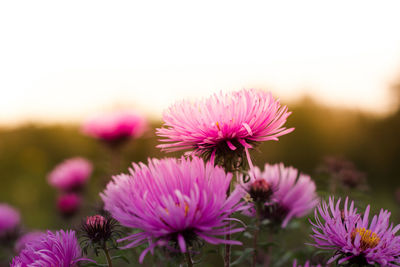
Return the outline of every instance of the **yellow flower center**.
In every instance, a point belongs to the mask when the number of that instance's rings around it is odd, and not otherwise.
[[[369,248],[373,248],[377,246],[379,244],[380,240],[380,239],[377,234],[371,231],[364,228],[357,228],[352,231],[351,236],[352,241],[354,244],[354,241],[357,235],[359,235],[361,237],[360,242],[360,248],[363,250],[365,250]]]

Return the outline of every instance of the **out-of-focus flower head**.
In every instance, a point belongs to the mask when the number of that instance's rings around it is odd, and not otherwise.
[[[143,116],[136,113],[125,111],[118,111],[102,114],[100,114],[89,119],[83,124],[82,129],[83,133],[87,135],[98,139],[103,141],[112,146],[117,146],[123,143],[130,138],[138,138],[144,133],[147,128],[147,121]]]
[[[45,235],[33,242],[27,243],[25,248],[12,260],[11,267],[27,267],[42,266],[73,267],[77,266],[77,263],[87,259],[81,258],[81,251],[74,231],[71,230],[67,231],[60,230],[55,233],[48,231]]]
[[[272,220],[274,222],[280,223],[282,227],[286,227],[289,222],[292,218],[300,217],[304,216],[312,210],[317,205],[319,200],[316,191],[316,187],[314,181],[307,175],[298,172],[298,170],[292,167],[286,167],[281,163],[272,165],[266,164],[263,172],[257,167],[252,168],[249,172],[249,176],[250,180],[246,183],[242,182],[242,186],[250,196],[253,202],[257,203],[261,201],[263,204],[262,217]],[[251,216],[255,216],[255,207],[252,203],[250,208],[243,213]]]
[[[82,188],[87,182],[90,177],[92,170],[92,164],[86,159],[79,157],[68,159],[59,164],[52,170],[48,176],[48,180],[49,184],[61,190],[66,192],[78,190]]]
[[[348,198],[346,198],[343,209],[340,208],[340,199],[335,203],[334,198],[330,198],[329,203],[323,202],[315,210],[315,223],[311,222],[313,226],[313,234],[310,236],[315,240],[313,246],[323,249],[335,251],[334,255],[328,262],[328,264],[337,260],[339,265],[345,263],[354,264],[360,266],[377,264],[380,266],[400,266],[400,236],[395,235],[400,228],[400,224],[394,227],[393,224],[389,224],[390,212],[382,210],[369,221],[370,206],[368,205],[363,215],[359,214],[354,207],[354,202],[349,203]]]
[[[283,135],[292,132],[294,128],[287,129],[283,127],[288,117],[291,113],[274,98],[271,93],[256,89],[247,90],[243,89],[239,91],[215,94],[208,98],[193,102],[185,100],[177,102],[163,113],[164,126],[156,131],[158,136],[163,137],[159,140],[166,143],[157,146],[163,150],[169,152],[181,150],[193,150],[194,154],[202,156],[222,166],[229,170],[237,168],[243,163],[243,159],[246,153],[248,163],[251,165],[248,149],[252,148],[261,142],[271,140],[276,140]]]
[[[338,180],[343,185],[348,188],[355,189],[353,188],[362,189],[366,189],[367,187],[366,175],[362,172],[357,169],[353,162],[347,160],[340,157],[329,156],[325,157],[323,163],[319,166],[318,171],[320,172],[329,174],[332,178]]]
[[[30,232],[23,235],[16,241],[15,246],[15,250],[18,254],[19,253],[25,248],[27,244],[36,242],[37,241],[41,239],[45,236],[46,236],[46,233],[38,231],[32,231],[34,232]]]
[[[148,248],[144,250],[140,257],[140,263],[146,254],[157,246],[165,246],[171,249],[186,252],[196,245],[198,240],[203,240],[212,244],[228,243],[237,245],[242,243],[234,240],[227,240],[217,237],[229,233],[233,234],[244,230],[244,228],[238,228],[230,222],[230,215],[241,208],[243,204],[240,200],[243,196],[243,190],[234,190],[227,198],[227,190],[233,175],[209,162],[205,163],[202,159],[193,156],[193,159],[176,159],[172,158],[160,159],[150,159],[147,167],[144,163],[134,164],[129,174],[122,174],[114,177],[101,196],[105,204],[105,209],[124,226],[131,228],[136,228],[141,231],[118,241],[129,241],[125,248],[135,247],[145,243],[149,244]]]
[[[20,222],[20,213],[14,208],[9,205],[4,203],[0,203],[0,237],[3,237],[12,232],[19,226]]]
[[[81,235],[82,239],[81,243],[83,251],[86,255],[89,247],[92,247],[97,256],[99,250],[104,248],[108,242],[112,248],[117,248],[116,238],[121,236],[122,232],[117,229],[119,225],[118,225],[116,220],[112,218],[107,214],[105,215],[98,215],[88,216],[81,224]]]
[[[57,207],[59,211],[62,215],[67,217],[72,216],[78,211],[81,205],[81,198],[78,194],[74,193],[66,193],[68,194],[63,194],[58,197],[57,202]]]

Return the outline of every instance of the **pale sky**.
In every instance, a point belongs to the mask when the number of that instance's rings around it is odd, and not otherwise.
[[[162,110],[178,99],[206,96],[214,92],[247,88],[259,88],[272,90],[275,96],[285,101],[292,101],[307,93],[325,104],[347,107],[382,113],[390,110],[389,86],[400,78],[400,1],[337,0],[333,1],[282,1],[167,1],[30,1],[0,1],[0,124],[19,123],[27,121],[52,122],[77,122],[94,113],[118,107],[137,109],[156,118],[161,116]]]

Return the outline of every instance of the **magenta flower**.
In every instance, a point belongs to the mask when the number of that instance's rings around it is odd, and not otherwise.
[[[127,240],[131,242],[124,248],[137,246],[149,242],[149,247],[140,255],[140,263],[146,254],[157,246],[164,246],[184,252],[200,239],[212,244],[226,243],[240,245],[240,241],[226,240],[216,237],[229,233],[233,234],[244,230],[244,228],[235,228],[233,224],[229,224],[231,214],[242,207],[240,200],[243,195],[241,190],[235,190],[228,198],[226,193],[233,174],[227,173],[220,167],[214,167],[212,163],[205,163],[202,159],[195,157],[191,160],[183,158],[179,159],[169,158],[159,160],[151,159],[146,167],[143,163],[134,164],[129,174],[123,174],[113,177],[113,181],[108,184],[105,192],[101,196],[105,204],[105,209],[124,226],[139,229],[139,233],[133,234],[118,241]],[[174,243],[174,247],[170,247],[170,242]]]
[[[69,194],[64,194],[59,196],[57,200],[57,207],[60,213],[65,216],[71,216],[75,214],[79,209],[81,205],[81,199],[79,195],[75,193],[67,193]]]
[[[23,235],[16,241],[15,247],[15,251],[18,253],[19,253],[25,248],[27,244],[36,242],[41,239],[47,235],[43,232],[37,231],[32,231],[34,232],[30,232]]]
[[[287,107],[280,104],[278,100],[274,99],[271,93],[260,90],[251,89],[234,92],[215,94],[208,98],[193,103],[185,100],[176,103],[163,113],[164,127],[157,129],[157,135],[163,138],[159,140],[166,143],[157,146],[168,152],[188,149],[193,150],[196,155],[201,155],[207,158],[215,158],[218,163],[227,159],[229,155],[233,156],[235,165],[238,158],[240,162],[243,157],[243,151],[247,156],[251,167],[248,150],[262,141],[276,140],[283,135],[292,132],[294,128],[287,129],[283,126],[291,113],[287,111]],[[225,162],[220,165],[226,165]]]
[[[298,170],[292,167],[286,167],[282,163],[272,165],[266,164],[263,173],[257,166],[249,171],[250,181],[242,184],[246,192],[248,192],[253,201],[262,201],[265,207],[262,215],[267,218],[280,223],[282,227],[286,227],[290,220],[297,217],[303,217],[313,209],[319,202],[316,192],[316,187],[314,181],[307,175],[298,172]],[[255,214],[254,205],[254,206],[244,213],[251,216]]]
[[[400,224],[394,227],[393,224],[389,224],[390,212],[382,209],[379,214],[374,216],[369,223],[369,218],[370,206],[368,205],[362,217],[354,207],[354,201],[348,207],[348,198],[346,198],[343,209],[340,208],[340,198],[335,205],[334,198],[330,198],[328,203],[324,202],[315,209],[315,223],[310,222],[313,226],[313,233],[311,236],[315,242],[314,246],[323,249],[327,249],[335,251],[334,255],[328,262],[328,264],[337,260],[339,264],[345,263],[363,265],[371,264],[372,265],[377,264],[381,266],[400,266],[400,236],[395,235],[400,228]]]
[[[18,211],[9,205],[4,203],[0,203],[0,237],[2,237],[15,230],[20,223],[20,215]]]
[[[25,249],[22,250],[21,253],[12,260],[11,267],[49,266],[66,267],[75,267],[79,261],[87,260],[81,257],[81,252],[74,230],[66,231],[60,230],[55,233],[48,231],[46,235],[34,242],[27,243]]]
[[[88,120],[84,123],[82,128],[83,132],[87,135],[101,140],[111,144],[117,144],[132,137],[138,138],[143,134],[147,127],[146,119],[142,116],[134,113],[123,111],[101,114],[92,118]]]
[[[92,164],[87,160],[83,158],[77,157],[75,158],[67,159],[55,167],[48,176],[48,180],[49,184],[63,191],[72,191],[80,189],[85,185],[90,177],[92,170]]]

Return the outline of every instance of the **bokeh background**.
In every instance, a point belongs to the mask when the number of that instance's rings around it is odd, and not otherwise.
[[[21,211],[24,225],[28,229],[59,229],[77,222],[63,220],[57,213],[55,205],[56,192],[47,183],[46,176],[55,165],[69,157],[82,156],[91,160],[95,166],[94,173],[87,190],[82,216],[99,204],[99,192],[104,188],[100,178],[109,174],[110,160],[107,151],[97,142],[82,134],[79,127],[86,117],[99,112],[123,109],[138,111],[147,116],[152,127],[140,140],[133,140],[123,148],[121,165],[118,171],[126,171],[131,162],[146,161],[148,157],[163,157],[168,155],[159,151],[154,129],[161,126],[162,111],[175,101],[184,98],[196,99],[216,92],[252,88],[270,90],[293,112],[288,121],[288,126],[297,128],[294,132],[281,138],[280,142],[266,142],[253,155],[256,164],[283,162],[313,176],[321,187],[329,187],[320,171],[327,157],[350,160],[366,176],[368,186],[364,188],[363,201],[372,204],[375,211],[384,208],[392,211],[394,222],[400,223],[400,205],[396,200],[396,191],[400,184],[400,35],[398,30],[400,2],[396,1],[375,2],[361,1],[268,1],[247,3],[204,1],[199,2],[175,1],[110,2],[100,1],[9,1],[0,3],[0,171],[0,201],[9,203]],[[349,188],[345,194],[358,196],[358,191]],[[167,156],[180,156],[178,152]]]

